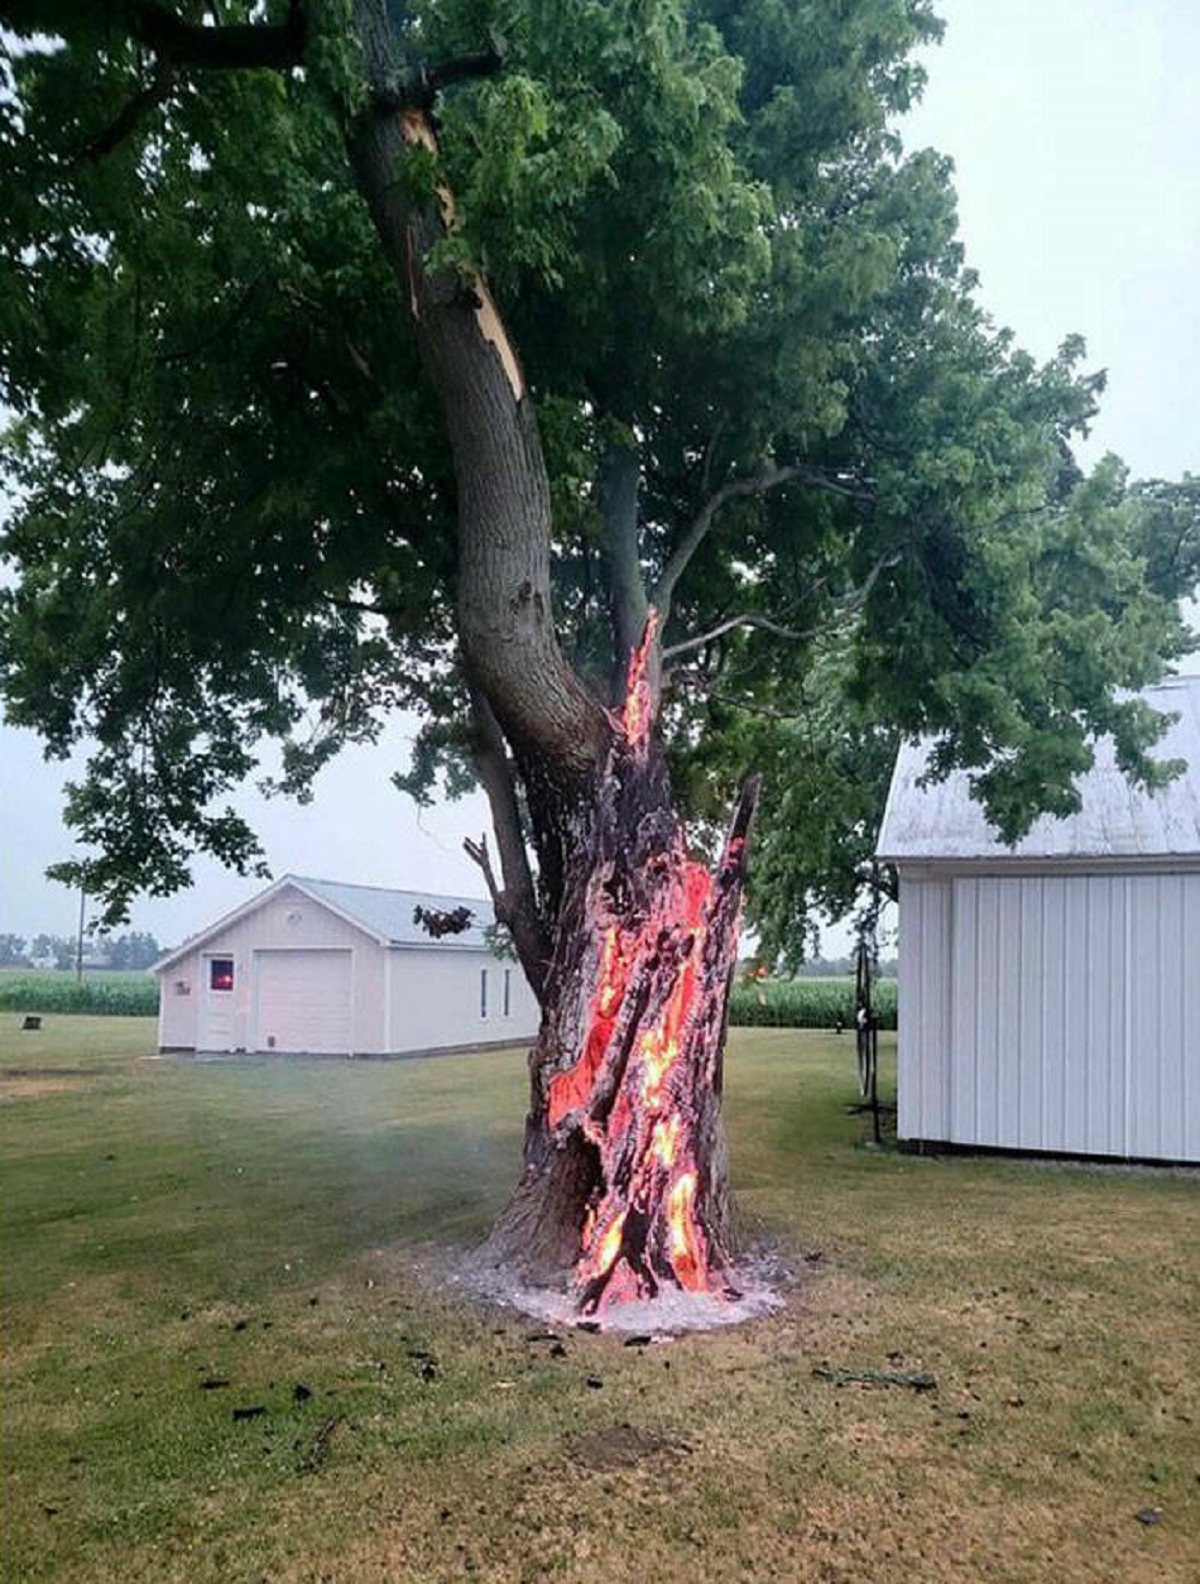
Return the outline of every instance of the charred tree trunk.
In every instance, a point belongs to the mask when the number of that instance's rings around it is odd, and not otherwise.
[[[729,989],[735,965],[746,843],[757,787],[748,782],[714,872],[689,857],[671,798],[665,762],[650,730],[650,691],[644,680],[653,627],[633,660],[629,696],[585,826],[569,861],[565,899],[549,974],[543,1027],[531,1057],[531,1094],[522,1178],[489,1243],[491,1258],[544,1279],[572,1270],[575,1294],[584,1312],[669,1289],[731,1293],[733,1286],[726,1152],[721,1116],[722,1062]]]

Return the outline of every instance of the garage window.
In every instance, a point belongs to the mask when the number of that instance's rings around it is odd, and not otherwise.
[[[511,970],[506,968],[503,972],[503,1015],[508,1018],[511,1014]]]
[[[488,969],[482,969],[480,977],[480,1016],[485,1019],[488,1015]]]
[[[230,992],[234,987],[234,959],[222,958],[212,958],[210,962],[210,988],[215,991]]]

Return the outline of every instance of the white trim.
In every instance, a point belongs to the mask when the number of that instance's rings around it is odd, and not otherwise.
[[[383,1027],[380,1040],[380,1049],[385,1052],[391,1049],[392,1035],[393,989],[393,961],[390,949],[385,949],[380,956],[384,984],[383,1003]]]
[[[882,861],[893,862],[900,880],[934,880],[964,877],[1129,876],[1156,874],[1176,875],[1200,872],[1200,854],[1142,856],[1116,854],[1103,856],[1071,857],[1061,856],[1027,857],[1000,854],[995,856],[888,859],[887,854],[878,854]]]

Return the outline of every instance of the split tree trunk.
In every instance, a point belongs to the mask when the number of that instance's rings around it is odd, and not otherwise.
[[[730,1211],[720,1107],[725,1026],[755,788],[743,793],[720,862],[712,873],[688,857],[652,721],[657,704],[659,657],[653,612],[632,666],[625,710],[619,722],[584,688],[557,644],[552,613],[550,491],[534,411],[515,350],[483,280],[429,267],[429,251],[454,221],[451,194],[413,200],[403,176],[407,149],[438,153],[432,125],[420,104],[393,114],[365,114],[351,133],[349,154],[387,255],[408,296],[425,371],[443,406],[458,488],[458,626],[463,667],[489,739],[486,784],[497,819],[513,823],[514,797],[502,787],[505,743],[523,783],[538,862],[537,897],[515,841],[499,841],[505,888],[497,894],[544,1012],[532,1061],[523,1175],[489,1245],[496,1260],[544,1277],[573,1271],[580,1306],[587,1310],[666,1289],[730,1291]],[[391,102],[403,66],[384,0],[352,0],[369,82],[379,103]],[[627,619],[618,623],[618,649],[628,648],[648,603],[618,599]],[[625,570],[639,582],[635,544]]]
[[[572,1270],[576,1296],[585,1313],[628,1299],[653,1298],[666,1288],[733,1294],[730,1206],[721,1104],[728,997],[736,960],[747,838],[757,792],[756,781],[746,784],[715,871],[689,858],[661,752],[653,738],[643,671],[654,625],[634,662],[629,698],[602,774],[585,834],[570,861],[565,905],[559,919],[542,1029],[530,1057],[531,1091],[522,1177],[489,1242],[492,1259],[544,1280]]]

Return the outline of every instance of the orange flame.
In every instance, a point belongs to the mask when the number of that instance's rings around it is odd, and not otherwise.
[[[680,1175],[671,1189],[668,1201],[668,1217],[672,1262],[675,1273],[684,1288],[691,1291],[702,1290],[706,1286],[707,1270],[694,1215],[694,1207],[697,1184],[697,1173],[692,1169]]]
[[[659,620],[659,612],[650,606],[642,641],[630,656],[627,674],[626,696],[622,714],[622,728],[627,739],[634,748],[644,748],[648,742],[653,716],[653,695],[648,670],[651,651]]]
[[[616,1218],[605,1233],[600,1242],[596,1255],[596,1274],[603,1274],[610,1270],[620,1251],[626,1215],[623,1211]]]
[[[668,1170],[674,1165],[679,1144],[680,1118],[677,1112],[665,1121],[661,1119],[655,1122],[651,1142],[651,1151],[658,1163]]]

